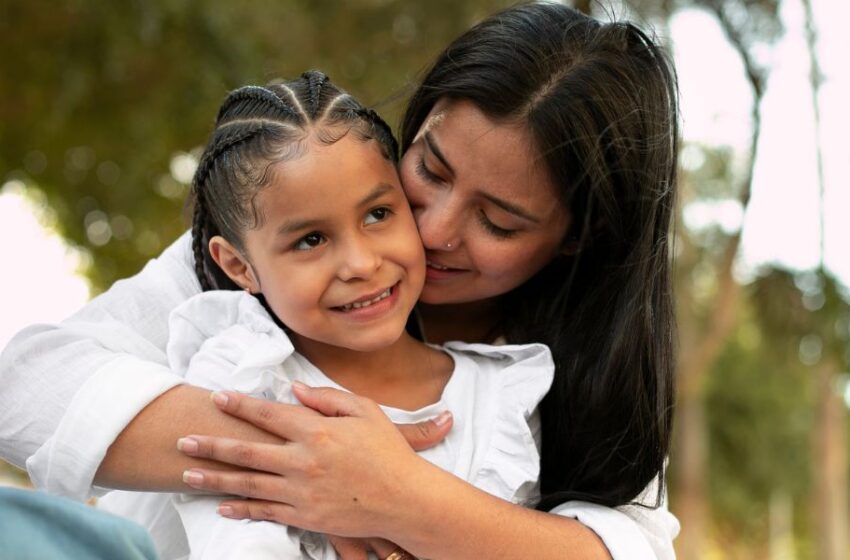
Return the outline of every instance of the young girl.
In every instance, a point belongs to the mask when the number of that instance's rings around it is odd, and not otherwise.
[[[531,428],[531,415],[550,386],[554,367],[547,347],[539,344],[494,347],[450,342],[441,348],[426,346],[405,331],[408,318],[421,293],[425,277],[424,254],[413,217],[397,177],[395,140],[382,120],[317,72],[308,72],[297,80],[265,88],[249,86],[236,90],[226,99],[194,179],[195,214],[192,232],[198,280],[206,291],[172,311],[167,351],[170,366],[190,383],[210,389],[229,389],[297,405],[292,383],[345,388],[384,405],[384,411],[396,423],[415,423],[451,408],[456,416],[453,430],[442,443],[423,453],[431,462],[497,496],[515,503],[532,504],[540,463]],[[180,496],[173,503],[185,529],[192,558],[337,558],[325,537],[269,522],[240,522],[218,516],[216,497]],[[164,496],[121,493],[105,496],[101,507],[130,516],[148,526],[163,558],[184,557],[182,530]]]

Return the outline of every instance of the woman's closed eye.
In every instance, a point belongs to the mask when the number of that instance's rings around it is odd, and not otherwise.
[[[513,229],[509,229],[498,226],[489,219],[484,211],[480,210],[478,214],[478,220],[481,226],[489,233],[497,238],[506,239],[513,237],[517,232],[519,230]]]
[[[306,251],[314,249],[325,243],[327,240],[325,236],[318,232],[311,232],[298,240],[294,245],[294,249],[298,251]]]
[[[423,158],[420,158],[416,166],[416,171],[419,176],[425,180],[432,183],[440,183],[444,182],[442,178],[431,171],[427,167]]]
[[[383,207],[378,207],[371,210],[367,213],[364,223],[367,225],[378,223],[384,221],[390,217],[393,213],[391,209],[385,206]]]

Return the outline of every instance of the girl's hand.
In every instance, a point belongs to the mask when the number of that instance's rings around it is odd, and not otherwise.
[[[231,392],[214,394],[213,400],[222,410],[287,440],[282,446],[203,436],[191,436],[180,440],[178,447],[187,454],[245,467],[252,471],[227,472],[208,469],[194,469],[184,474],[184,481],[193,488],[254,498],[250,500],[229,500],[221,504],[218,512],[227,517],[274,521],[322,533],[352,537],[368,537],[388,534],[399,522],[411,522],[413,514],[404,502],[407,491],[432,466],[415,454],[400,431],[372,400],[330,388],[310,388],[295,382],[294,393],[306,406],[289,405],[257,399]],[[427,424],[403,428],[420,449],[426,434],[437,434],[429,443],[439,442],[451,428],[451,415],[445,414]]]

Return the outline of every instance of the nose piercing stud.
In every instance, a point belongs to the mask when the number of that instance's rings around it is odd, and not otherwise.
[[[446,243],[446,247],[447,249],[451,249],[452,248],[452,244],[450,243]]]

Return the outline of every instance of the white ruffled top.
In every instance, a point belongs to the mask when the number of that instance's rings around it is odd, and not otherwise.
[[[454,359],[454,369],[439,401],[415,411],[383,406],[384,411],[394,423],[414,423],[432,418],[444,410],[451,410],[454,416],[453,428],[443,442],[421,453],[424,458],[485,491],[515,503],[526,503],[536,496],[540,459],[534,433],[537,420],[535,410],[552,383],[554,366],[549,349],[541,344],[496,346],[450,342],[439,348]],[[243,292],[213,291],[194,296],[171,313],[167,353],[172,370],[183,374],[190,383],[212,389],[229,389],[282,402],[298,403],[291,390],[291,382],[297,380],[311,386],[332,387],[345,390],[295,351],[289,338],[276,324],[257,299]],[[241,533],[246,530],[244,523],[231,525],[232,533],[224,528],[214,509],[215,500],[186,496],[176,501],[195,557],[207,557],[228,558],[228,544],[257,539]],[[303,558],[336,558],[331,548],[322,538],[291,529],[287,534],[292,545],[299,544]],[[279,558],[282,552],[279,541],[269,552]],[[262,553],[252,545],[252,557]],[[268,527],[261,530],[257,532],[267,534]]]

